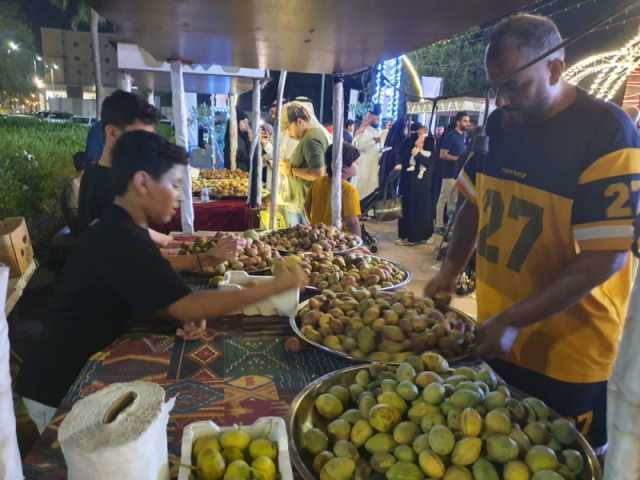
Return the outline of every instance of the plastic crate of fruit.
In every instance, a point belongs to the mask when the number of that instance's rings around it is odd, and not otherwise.
[[[252,468],[262,473],[262,478],[268,479],[294,480],[289,451],[288,436],[284,420],[279,417],[261,417],[253,425],[221,427],[212,421],[202,421],[189,424],[183,429],[181,451],[181,464],[178,480],[199,480],[207,477],[202,473],[223,473],[212,478],[222,478],[226,472],[232,478],[249,478],[242,475]],[[219,453],[202,454],[207,450],[213,450]],[[227,471],[233,464],[236,473]],[[263,457],[271,458],[272,464],[268,463]],[[262,458],[256,467],[257,458]],[[200,457],[200,466],[198,466],[198,457]],[[240,456],[244,464],[240,463]]]

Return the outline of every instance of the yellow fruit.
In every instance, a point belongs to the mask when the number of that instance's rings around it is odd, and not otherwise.
[[[409,421],[405,421],[398,424],[395,428],[393,433],[393,437],[397,444],[411,444],[415,438],[420,432],[418,426],[414,423]]]
[[[435,452],[441,455],[447,455],[451,453],[455,445],[455,438],[450,429],[442,425],[435,425],[429,433],[429,444],[431,449]]]
[[[269,439],[263,438],[259,438],[252,441],[249,446],[249,453],[252,459],[255,459],[259,457],[265,456],[275,461],[278,451],[277,446],[274,442]]]
[[[530,472],[529,469],[525,463],[521,461],[511,461],[505,465],[503,472],[503,476],[504,480],[529,480],[530,476]]]
[[[222,455],[228,464],[236,460],[244,460],[244,453],[241,449],[234,447],[230,447],[226,448],[223,448],[221,452]]]
[[[313,464],[313,469],[316,474],[319,474],[326,463],[336,456],[331,452],[327,451],[323,451],[318,454],[314,457]]]
[[[554,471],[550,470],[542,470],[537,472],[533,475],[532,480],[564,480],[562,476]]]
[[[583,472],[584,464],[584,460],[581,453],[575,450],[565,450],[562,452],[562,456],[566,465],[572,473],[578,475]]]
[[[386,452],[378,452],[373,454],[370,461],[371,466],[376,472],[383,473],[387,472],[391,467],[397,461],[394,455],[390,453]]]
[[[555,470],[558,464],[557,457],[554,451],[546,446],[536,445],[530,449],[525,458],[525,460],[528,466],[533,473],[543,470]]]
[[[451,456],[451,461],[454,465],[465,466],[473,464],[479,457],[482,447],[482,440],[475,437],[467,437],[458,441]]]
[[[374,431],[368,421],[361,419],[356,421],[355,425],[352,428],[350,434],[350,439],[353,444],[357,447],[364,445],[367,440],[373,435]]]
[[[419,467],[415,464],[410,462],[400,461],[391,466],[391,468],[386,472],[386,476],[387,480],[423,480],[424,476],[422,472]]]
[[[472,469],[473,473],[474,480],[501,480],[494,466],[491,462],[484,458],[479,458],[473,465]]]
[[[448,468],[444,475],[443,480],[473,480],[473,477],[471,473],[466,467],[462,466],[453,465]]]
[[[548,435],[546,427],[542,422],[534,422],[526,425],[524,431],[534,445],[542,445],[547,443],[548,439]]]
[[[477,391],[463,389],[454,392],[448,400],[455,407],[460,409],[464,409],[468,407],[474,407],[479,404],[482,400],[482,395]]]
[[[463,434],[468,437],[475,437],[479,436],[482,430],[482,417],[475,409],[471,408],[466,408],[462,412],[460,420],[460,428]]]
[[[256,472],[260,475],[258,480],[275,480],[277,476],[277,469],[272,459],[266,456],[260,456],[253,460],[251,467],[255,470],[254,476]]]
[[[394,449],[397,445],[392,436],[386,433],[377,433],[367,440],[364,446],[367,452],[373,454],[379,452],[389,452]]]
[[[197,458],[198,454],[202,451],[206,449],[210,449],[220,451],[220,445],[218,440],[216,436],[212,435],[208,435],[199,438],[194,442],[192,450],[192,455],[194,459]]]
[[[198,474],[198,478],[202,480],[219,480],[225,472],[226,463],[220,452],[218,450],[210,449],[200,450],[197,459],[196,466]]]
[[[338,418],[329,423],[327,427],[327,431],[331,437],[334,441],[341,440],[349,440],[351,428],[351,425],[346,420]]]
[[[223,478],[226,480],[249,480],[251,475],[251,468],[245,461],[241,460],[237,460],[228,465]]]
[[[380,432],[389,432],[400,420],[400,412],[395,408],[385,404],[379,404],[372,407],[369,411],[369,422],[372,427]]]
[[[320,480],[351,480],[355,471],[356,465],[355,461],[349,458],[333,458],[326,463],[322,469],[320,475]]]
[[[327,449],[328,443],[328,439],[326,435],[322,430],[315,428],[310,428],[303,433],[302,438],[302,444],[307,451],[314,455],[318,454],[323,451]]]
[[[444,476],[445,470],[445,465],[443,461],[440,456],[436,453],[429,449],[427,449],[422,451],[419,455],[419,464],[422,469],[427,476],[433,478],[440,478]]]
[[[333,419],[339,417],[343,413],[344,409],[342,402],[335,396],[328,393],[319,395],[316,399],[315,404],[318,413],[324,417],[328,419]]]
[[[494,433],[503,434],[507,435],[511,433],[511,421],[508,415],[504,412],[500,410],[492,410],[486,415],[485,420],[485,425],[487,432]]]
[[[553,421],[550,426],[551,431],[555,439],[557,439],[561,444],[566,445],[570,445],[574,444],[577,440],[577,432],[575,428],[571,422],[567,419],[561,418]]]
[[[220,437],[220,443],[222,447],[227,448],[234,447],[243,450],[247,448],[251,440],[250,435],[245,431],[237,429],[239,430],[223,432]]]
[[[517,459],[519,452],[518,444],[512,439],[505,435],[490,435],[486,440],[486,448],[489,459],[499,463],[507,463],[510,461]]]
[[[450,367],[446,359],[440,355],[434,352],[425,352],[420,357],[424,364],[426,370],[429,370],[438,373],[443,373]]]

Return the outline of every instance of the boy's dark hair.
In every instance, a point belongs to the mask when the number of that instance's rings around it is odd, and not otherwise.
[[[465,111],[461,111],[456,114],[454,122],[454,123],[458,124],[456,123],[461,120],[465,117],[469,117],[469,114]]]
[[[309,121],[310,119],[306,109],[298,105],[289,105],[287,108],[287,119],[289,124],[294,123],[299,119],[306,120],[304,121]]]
[[[347,119],[345,122],[345,128],[347,128],[355,124],[354,120],[350,119]]]
[[[342,164],[343,168],[348,168],[359,158],[360,154],[358,150],[350,144],[342,141]],[[325,152],[325,160],[326,170],[329,177],[332,177],[333,172],[332,170],[333,152],[332,154],[333,145],[330,145]]]
[[[158,110],[139,95],[127,92],[121,90],[117,90],[103,101],[101,112],[101,120],[103,128],[108,125],[112,125],[122,129],[138,121],[142,122],[149,125],[156,125],[160,120],[161,116]]]
[[[85,152],[83,151],[78,151],[80,152],[76,152],[73,156],[73,161],[75,169],[78,173],[82,172],[85,168],[87,161],[87,157]]]
[[[118,139],[112,151],[112,179],[115,195],[121,195],[125,193],[132,178],[139,171],[144,171],[157,180],[176,165],[187,165],[186,151],[181,147],[171,143],[155,133],[140,130],[125,133]]]

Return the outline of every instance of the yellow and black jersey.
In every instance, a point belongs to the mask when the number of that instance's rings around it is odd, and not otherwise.
[[[623,111],[614,105],[597,100],[578,89],[576,101],[561,113],[541,124],[512,127],[505,126],[500,109],[491,115],[486,129],[491,142],[487,157],[471,157],[458,178],[457,187],[479,209],[479,225],[476,261],[478,316],[481,323],[542,289],[558,276],[569,262],[582,251],[592,250],[629,251],[633,235],[632,223],[640,202],[640,141],[634,125]],[[508,358],[510,362],[565,382],[586,383],[602,381],[610,376],[626,313],[632,278],[630,258],[627,266],[574,306],[523,330]]]

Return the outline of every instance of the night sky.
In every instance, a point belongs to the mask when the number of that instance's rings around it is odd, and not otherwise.
[[[532,2],[533,8],[543,6],[537,13],[548,15],[554,14],[552,17],[560,27],[562,34],[566,37],[574,35],[592,24],[598,19],[628,3],[628,0],[539,0]],[[568,64],[570,64],[590,54],[619,47],[636,33],[640,24],[640,8],[634,8],[625,16],[631,20],[625,25],[614,25],[590,35],[567,49]],[[50,4],[49,0],[22,0],[22,7],[27,20],[31,25],[36,35],[36,48],[40,49],[39,27],[70,28],[70,15],[66,15]],[[319,97],[312,100],[319,101],[320,80],[318,75],[290,74],[285,94],[290,97],[304,94]],[[270,102],[275,93],[275,86],[272,82],[273,88],[267,88],[263,97],[266,102]],[[570,8],[568,12],[561,12],[564,8]],[[330,81],[327,81],[327,91],[330,87]],[[571,8],[579,3],[580,8]],[[86,25],[80,28],[88,29]]]

